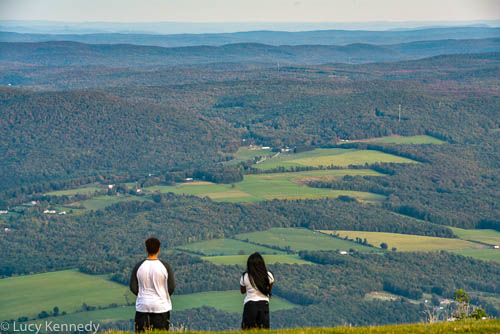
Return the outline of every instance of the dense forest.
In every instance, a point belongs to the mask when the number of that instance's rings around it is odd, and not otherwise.
[[[133,264],[144,256],[144,238],[154,235],[162,241],[162,256],[175,267],[178,294],[238,289],[238,277],[245,268],[235,265],[217,265],[204,260],[194,252],[187,254],[179,246],[219,238],[232,238],[238,233],[264,231],[273,227],[297,227],[311,230],[353,230],[457,238],[450,227],[500,229],[500,51],[497,29],[484,36],[461,30],[437,32],[433,41],[415,41],[420,32],[386,33],[380,41],[370,34],[350,34],[372,45],[339,42],[338,45],[271,45],[292,37],[264,33],[218,36],[233,41],[238,38],[261,39],[239,44],[167,48],[150,45],[178,43],[174,37],[123,36],[158,43],[140,46],[128,44],[99,44],[92,35],[78,36],[78,41],[45,41],[43,36],[0,36],[0,279],[77,267],[83,274],[106,275],[116,283],[127,285]],[[482,305],[491,316],[498,316],[500,265],[444,252],[402,252],[377,248],[377,253],[363,254],[350,249],[349,255],[333,251],[302,251],[292,255],[308,264],[271,264],[269,267],[276,274],[275,295],[300,307],[271,313],[273,327],[388,324],[421,321],[432,303],[452,296],[456,288],[470,291],[474,305]],[[137,191],[142,187],[171,186],[188,180],[232,184],[263,172],[255,160],[233,160],[240,146],[268,146],[273,154],[289,148],[292,152],[307,152],[319,148],[374,150],[411,159],[418,163],[372,163],[349,166],[352,169],[371,169],[381,175],[310,179],[300,185],[334,190],[350,190],[380,194],[387,198],[378,202],[356,201],[353,197],[265,200],[260,202],[222,203],[208,197]],[[204,307],[172,314],[174,323],[191,329],[220,330],[239,327],[240,315]],[[441,144],[408,145],[372,141],[375,137],[429,135],[444,142]],[[86,209],[82,203],[96,196],[129,199],[104,207]],[[265,173],[344,168],[337,166],[278,167]],[[46,215],[45,209],[71,204],[76,213]],[[49,192],[97,186],[95,192],[57,195]],[[369,292],[380,291],[396,296],[394,300],[367,299]],[[435,40],[462,32],[463,37],[477,40]],[[130,329],[130,321],[108,324],[110,328]],[[342,41],[345,36],[332,31],[324,36]]]
[[[168,194],[155,196],[156,202],[142,201],[133,201],[118,203],[105,209],[78,216],[50,216],[34,212],[22,218],[6,221],[1,225],[11,229],[8,235],[0,235],[4,251],[0,255],[3,264],[0,270],[0,276],[7,276],[62,269],[81,265],[86,267],[88,272],[102,273],[98,266],[105,268],[116,268],[123,257],[142,254],[142,243],[144,235],[157,235],[162,241],[166,249],[171,249],[186,243],[223,237],[230,237],[240,233],[264,230],[273,227],[299,227],[315,229],[348,230],[364,230],[448,237],[453,237],[452,231],[439,225],[417,221],[400,216],[372,205],[361,205],[339,199],[266,201],[258,204],[245,204],[217,203],[205,198]],[[23,253],[23,259],[15,255]],[[28,245],[24,240],[31,240]]]

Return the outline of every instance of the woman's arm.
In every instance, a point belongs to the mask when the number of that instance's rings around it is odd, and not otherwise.
[[[240,286],[240,290],[241,294],[245,294],[246,292],[246,287],[241,285]]]

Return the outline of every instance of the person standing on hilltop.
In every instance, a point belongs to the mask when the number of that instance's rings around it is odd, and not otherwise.
[[[160,241],[155,238],[150,238],[145,241],[146,249],[148,254],[147,258],[136,264],[132,271],[130,282],[130,290],[137,296],[136,303],[135,326],[135,332],[141,332],[147,330],[157,329],[168,330],[170,325],[170,312],[172,309],[172,305],[170,296],[173,294],[175,287],[174,275],[171,266],[158,258],[160,247]]]
[[[240,281],[240,290],[242,294],[247,294],[244,301],[244,308],[242,320],[242,329],[263,328],[270,329],[269,304],[269,299],[273,293],[271,292],[274,282],[274,277],[272,273],[266,269],[265,263],[263,257],[257,252],[249,256],[247,263],[247,271],[242,274]]]

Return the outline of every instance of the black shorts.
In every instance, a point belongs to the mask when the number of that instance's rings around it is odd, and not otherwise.
[[[142,332],[146,330],[156,329],[161,330],[169,330],[170,322],[170,312],[160,313],[148,313],[140,312],[136,311],[135,318],[135,332]]]
[[[248,301],[244,306],[242,324],[242,329],[262,328],[266,329],[270,328],[269,303],[268,301]]]

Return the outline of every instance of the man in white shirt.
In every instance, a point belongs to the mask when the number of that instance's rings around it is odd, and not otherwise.
[[[173,293],[175,288],[175,284],[173,271],[170,265],[157,258],[160,250],[160,241],[155,238],[148,238],[145,243],[148,257],[140,262],[133,268],[130,281],[130,289],[137,297],[136,302],[135,331],[140,332],[153,329],[162,329],[168,331],[170,323],[170,313],[172,306],[170,297]]]

